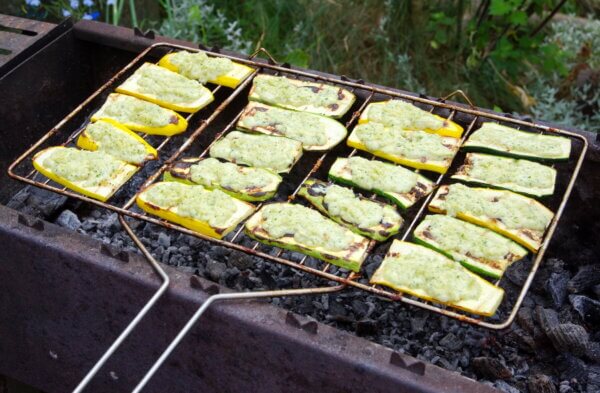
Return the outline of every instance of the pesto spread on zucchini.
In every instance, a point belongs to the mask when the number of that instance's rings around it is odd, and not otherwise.
[[[243,129],[257,131],[261,132],[265,130],[272,134],[280,135],[292,139],[299,141],[305,146],[322,146],[328,144],[338,144],[346,135],[346,131],[343,125],[331,119],[318,115],[310,113],[294,111],[256,103],[250,103],[238,122],[237,126]],[[335,140],[330,142],[330,136],[333,131]]]
[[[283,172],[288,171],[302,154],[302,147],[301,143],[287,138],[274,136],[246,134],[242,132],[234,131],[229,133],[223,138],[216,142],[210,149],[210,156],[227,160],[236,163],[257,167],[269,169],[278,172]]]
[[[271,236],[276,239],[291,235],[297,242],[310,247],[320,247],[332,251],[347,250],[353,243],[355,238],[352,232],[331,220],[325,217],[315,210],[300,205],[279,203],[266,205],[261,209],[263,220],[261,227]]]
[[[458,143],[449,144],[449,141],[455,141],[455,139],[442,136],[421,131],[407,131],[396,128],[388,128],[381,124],[373,122],[364,124],[360,124],[355,127],[354,132],[369,151],[380,151],[385,153],[418,161],[451,161],[458,148]]]
[[[100,120],[89,124],[84,131],[97,146],[100,151],[104,152],[124,161],[135,164],[141,164],[148,158],[148,152],[145,145],[133,136],[123,131],[109,122]]]
[[[273,178],[278,176],[267,170],[261,168],[243,167],[244,170],[239,170],[243,168],[233,163],[224,163],[214,158],[206,158],[191,166],[190,169],[190,174],[192,182],[207,186],[217,184],[221,187],[235,191],[243,191],[249,189],[261,188],[273,183]]]
[[[470,188],[461,184],[451,184],[448,188],[448,192],[443,202],[443,207],[448,215],[455,216],[459,213],[465,213],[477,217],[489,217],[498,220],[509,230],[518,230],[525,229],[543,232],[552,218],[552,214],[540,204],[532,203],[532,199],[510,192],[498,192],[486,193],[487,189]]]
[[[236,200],[232,197],[219,190],[208,190],[201,186],[195,186],[187,185],[175,182],[160,182],[147,189],[144,193],[144,199],[146,202],[164,209],[176,207],[178,215],[206,222],[213,228],[220,228],[228,226],[232,217],[237,211]]]
[[[392,127],[407,130],[423,130],[427,129],[434,130],[444,127],[446,121],[409,103],[398,100],[390,100],[383,103],[377,103],[369,106],[368,113],[368,118],[370,122],[374,122],[382,124],[388,127]]]
[[[483,183],[502,188],[509,189],[518,192],[522,192],[534,195],[548,195],[553,193],[556,176],[556,170],[548,166],[527,160],[502,157],[484,154],[469,153],[466,158],[465,165],[462,166],[454,177],[463,180]]]
[[[405,242],[411,247],[406,246],[388,254],[375,274],[386,281],[394,284],[395,287],[401,287],[424,292],[427,296],[446,303],[457,303],[461,301],[478,299],[482,291],[481,286],[476,277],[472,275],[461,265],[430,249]]]
[[[358,197],[353,191],[347,188],[333,184],[327,186],[324,198],[324,204],[327,210],[331,215],[340,217],[344,221],[354,224],[361,228],[367,228],[375,226],[381,223],[389,223],[391,225],[400,221],[401,219],[397,211],[393,206]]]
[[[197,80],[204,84],[208,81],[214,80],[221,76],[226,74],[234,69],[234,64],[230,59],[218,57],[210,57],[202,52],[191,53],[186,51],[181,51],[173,54],[169,57],[169,61],[177,67],[178,73],[188,78]]]
[[[419,177],[416,173],[399,166],[385,163],[375,160],[370,160],[357,156],[353,156],[346,161],[352,176],[352,182],[361,188],[369,190],[378,189],[384,191],[402,194],[411,191],[417,184]]]
[[[162,101],[170,103],[183,104],[191,103],[195,102],[206,95],[206,90],[201,84],[194,80],[185,77],[179,74],[162,67],[150,63],[146,63],[139,67],[128,80],[124,82],[123,86],[127,85],[129,81],[135,78],[135,91],[145,95],[151,95]]]
[[[496,277],[500,277],[502,273],[510,263],[525,256],[527,251],[513,241],[488,229],[445,215],[429,215],[417,227],[414,234],[417,239],[449,255],[454,259],[461,262],[467,260],[465,266],[489,275],[496,272]],[[474,260],[476,264],[469,263],[468,260]]]
[[[98,112],[95,113],[93,117],[98,119],[107,118],[112,119],[123,124],[137,124],[152,127],[163,127],[172,124],[177,124],[178,120],[175,113],[170,110],[153,103],[130,96],[122,94],[113,93],[109,95],[108,99]]]
[[[474,132],[464,144],[467,148],[471,147],[476,148],[487,149],[517,156],[534,157],[545,159],[565,159],[569,157],[570,149],[570,139],[562,137],[545,135],[534,133],[521,131],[495,123],[487,122],[482,124],[481,128]]]
[[[119,172],[123,170],[124,162],[110,155],[100,151],[88,151],[71,148],[57,148],[44,160],[43,165],[48,170],[72,183],[76,183],[81,187],[92,187],[101,185],[118,176]]]

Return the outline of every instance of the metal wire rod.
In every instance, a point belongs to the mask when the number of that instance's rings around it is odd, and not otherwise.
[[[301,296],[312,295],[336,292],[345,288],[345,285],[337,285],[328,287],[312,288],[292,289],[265,291],[229,293],[212,295],[201,305],[153,365],[134,389],[131,393],[139,393],[143,389],[165,361],[171,354],[198,320],[202,316],[212,303],[219,301],[232,300],[240,300],[289,296]]]
[[[159,288],[118,337],[95,364],[72,392],[77,393],[82,392],[85,388],[107,361],[114,353],[146,314],[149,312],[158,300],[165,292],[169,286],[170,280],[168,276],[149,252],[127,223],[122,215],[119,215],[119,220],[122,226],[139,249],[141,250],[147,261],[163,281]]]

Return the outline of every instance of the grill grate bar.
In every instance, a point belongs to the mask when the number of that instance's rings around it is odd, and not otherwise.
[[[135,199],[135,195],[126,203],[121,206],[101,202],[67,190],[62,190],[52,185],[32,180],[27,176],[19,175],[16,170],[27,158],[51,138],[79,112],[88,106],[94,98],[108,88],[153,50],[159,48],[194,50],[188,47],[161,43],[157,43],[149,47],[68,115],[14,162],[9,166],[9,175],[28,184],[91,203],[97,206],[112,210],[124,215],[139,219],[209,241],[217,244],[276,262],[326,279],[358,288],[392,300],[400,301],[461,320],[494,329],[502,329],[511,324],[530,285],[552,237],[581,167],[588,144],[586,138],[574,133],[477,109],[473,105],[462,91],[458,91],[438,101],[397,92],[389,89],[366,85],[358,81],[354,82],[346,78],[338,79],[305,71],[293,70],[275,63],[273,64],[210,52],[206,53],[211,56],[229,58],[234,61],[254,67],[255,71],[239,86],[213,111],[163,164],[160,168],[146,179],[140,190],[154,182],[163,174],[167,167],[190,147],[198,137],[233,100],[238,96],[260,71],[279,72],[291,75],[296,78],[306,78],[358,90],[369,95],[368,101],[377,94],[383,96],[431,106],[431,111],[438,109],[451,111],[446,118],[452,119],[459,113],[470,120],[458,120],[469,124],[463,136],[462,141],[469,135],[481,119],[500,121],[514,126],[523,126],[540,132],[565,136],[579,142],[581,146],[578,156],[571,159],[572,168],[566,189],[563,194],[528,277],[508,317],[499,323],[498,319],[486,320],[408,297],[396,292],[362,283],[358,274],[351,273],[345,276],[329,273],[327,269],[317,269],[305,265],[306,257],[299,263],[281,257],[281,249],[274,255],[260,251],[258,243],[251,248],[234,242],[242,232],[242,226],[238,229],[232,240],[214,239],[132,209]],[[414,227],[426,210],[427,205],[433,197],[433,193],[419,202],[420,206],[416,214],[405,227],[401,239],[407,239]],[[468,101],[469,106],[457,105],[445,101],[458,93]],[[328,153],[324,153],[321,160],[317,160],[306,178],[318,170]],[[435,181],[436,187],[446,180],[448,175],[438,175]],[[219,135],[223,134],[235,124],[240,112]],[[288,199],[293,199],[298,191],[299,185]],[[360,110],[353,113],[353,119],[360,115]],[[353,156],[358,151],[352,150],[348,156]],[[256,53],[267,52],[261,48]]]

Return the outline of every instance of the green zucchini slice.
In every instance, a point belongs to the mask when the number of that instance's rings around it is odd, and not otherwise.
[[[285,137],[302,142],[304,150],[322,151],[331,149],[342,141],[347,136],[347,130],[341,123],[333,119],[319,115],[274,107],[254,102],[250,102],[242,114],[237,124],[238,129]]]
[[[250,134],[238,131],[234,131],[229,133],[223,138],[217,141],[210,149],[210,156],[226,160],[235,163],[250,166],[267,169],[277,173],[287,173],[300,158],[302,154],[302,143],[288,138],[282,137],[258,134]]]
[[[308,179],[302,186],[298,194],[307,200],[314,206],[333,220],[347,227],[358,234],[380,241],[385,240],[399,231],[403,221],[395,206],[368,199],[357,195],[350,189],[333,184],[329,184],[315,179]]]
[[[554,191],[557,173],[555,169],[542,164],[526,160],[495,156],[486,154],[468,153],[464,163],[451,178],[478,185],[487,185],[495,188],[504,189],[535,197],[542,197],[552,195]]]
[[[473,133],[463,145],[463,149],[467,151],[474,151],[494,153],[511,157],[539,160],[558,161],[569,159],[571,147],[571,141],[567,138],[559,136],[545,135],[522,131],[505,126],[496,123],[486,122],[477,130]]]
[[[165,172],[164,181],[178,181],[190,184],[198,184],[210,189],[218,189],[236,198],[248,201],[264,201],[273,197],[282,180],[281,176],[265,169],[252,167],[246,167],[227,162],[222,162],[214,158],[185,158],[170,165]]]
[[[367,254],[369,239],[356,234],[335,222],[325,217],[315,210],[297,204],[281,203],[271,203],[264,206],[245,223],[245,231],[251,237],[263,243],[303,253],[352,271],[358,272]]]
[[[442,136],[422,131],[407,131],[396,128],[388,128],[378,123],[371,122],[357,125],[347,140],[348,145],[357,149],[369,152],[379,157],[410,167],[442,173],[446,172],[459,148],[460,140],[455,138]]]
[[[252,87],[249,94],[249,99],[284,108],[300,111],[313,113],[335,118],[340,118],[351,108],[356,98],[354,94],[345,89],[331,85],[321,83],[305,81],[278,76],[261,74],[254,78]]]
[[[481,188],[472,188],[458,184],[440,186],[428,209],[433,212],[446,214],[460,218],[478,225],[483,226],[510,238],[533,252],[537,252],[541,244],[545,232],[555,214],[536,200],[510,191]]]
[[[488,229],[445,215],[428,215],[417,227],[413,234],[415,242],[429,247],[453,259],[474,272],[497,279],[501,278],[503,274],[509,265],[527,256],[527,250],[511,240]]]
[[[490,316],[495,313],[504,296],[504,290],[493,285],[484,279],[466,269],[458,263],[426,247],[402,241],[394,240],[384,260],[371,279],[371,283],[383,285],[408,294],[430,301],[440,303],[479,315]]]
[[[400,166],[375,160],[370,160],[356,156],[349,158],[338,158],[331,167],[328,174],[329,178],[334,181],[373,192],[391,201],[403,209],[409,208],[420,199],[433,191],[433,182],[421,175]]]

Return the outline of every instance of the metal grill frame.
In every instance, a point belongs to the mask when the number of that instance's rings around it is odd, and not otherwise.
[[[439,101],[420,96],[414,96],[385,88],[372,86],[343,77],[339,79],[306,71],[292,69],[288,66],[280,64],[262,47],[246,59],[202,49],[209,56],[229,58],[234,61],[255,68],[254,72],[235,88],[182,144],[163,164],[159,169],[149,176],[133,197],[123,207],[102,202],[51,184],[34,180],[35,169],[25,176],[17,173],[17,168],[41,146],[64,127],[66,123],[86,107],[99,95],[113,86],[116,81],[135,66],[152,51],[159,48],[200,52],[201,50],[179,45],[159,42],[149,46],[43,136],[9,166],[8,173],[10,177],[28,184],[89,203],[121,214],[206,240],[213,243],[253,255],[318,276],[345,286],[351,286],[394,301],[399,301],[482,327],[499,330],[508,327],[513,321],[542,261],[570,195],[584,159],[588,146],[587,139],[579,134],[527,121],[507,117],[503,115],[481,111],[474,106],[462,91],[455,92]],[[461,144],[469,135],[480,118],[507,123],[515,128],[526,127],[540,133],[564,136],[582,142],[580,155],[569,158],[576,161],[559,204],[525,282],[508,316],[502,321],[493,321],[411,297],[377,286],[364,284],[358,281],[359,275],[352,273],[342,276],[328,272],[330,265],[326,263],[324,269],[317,269],[304,265],[305,258],[298,262],[281,257],[283,250],[273,255],[258,250],[258,242],[252,248],[234,243],[243,228],[243,223],[230,240],[215,239],[131,209],[139,192],[159,179],[169,165],[179,158],[205,130],[251,82],[256,75],[264,69],[277,73],[284,73],[297,78],[304,78],[366,92],[368,96],[357,111],[353,113],[346,125],[349,129],[376,94],[432,106],[432,110],[439,109],[451,111],[446,118],[451,119],[459,112],[472,117],[461,139]],[[435,194],[435,190],[419,202],[420,206],[415,216],[409,223],[405,222],[401,239],[406,240],[425,212],[429,203]],[[469,102],[469,107],[445,102],[457,93]],[[310,177],[321,165],[328,152],[324,152],[303,179]],[[215,140],[234,127],[241,112],[215,138]],[[434,183],[436,187],[449,178],[450,173],[439,175]],[[257,55],[262,53],[268,57],[268,63],[254,60]],[[81,129],[71,135],[64,144],[71,142],[78,136]],[[142,244],[132,231],[127,231],[136,244]],[[287,200],[293,200],[302,183],[301,182]],[[161,150],[171,138],[167,137],[156,149]],[[222,87],[218,86],[212,92],[216,92]],[[188,119],[196,114],[189,114]]]

